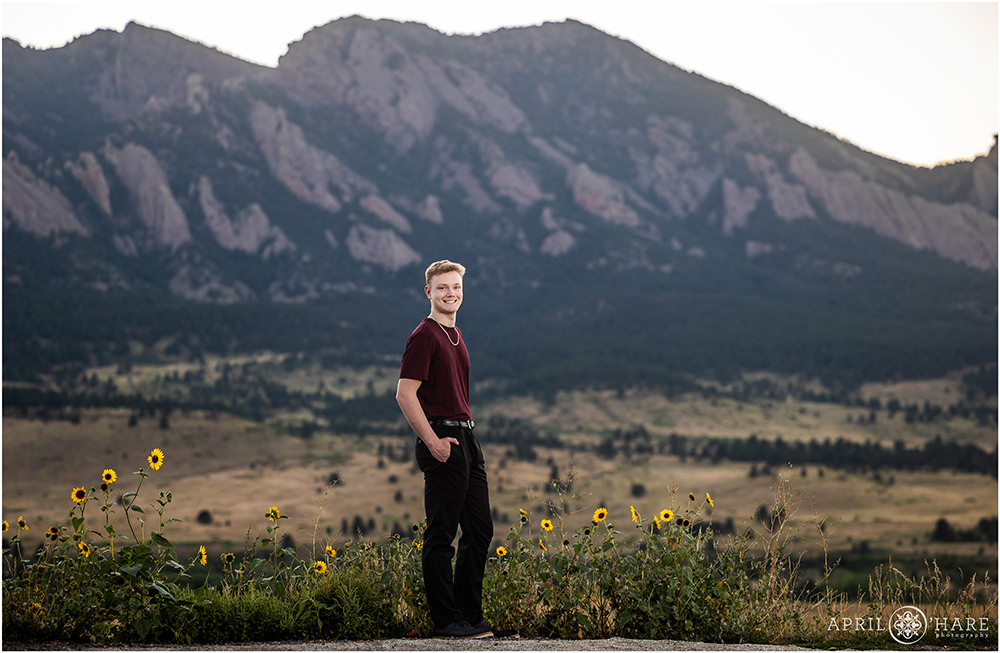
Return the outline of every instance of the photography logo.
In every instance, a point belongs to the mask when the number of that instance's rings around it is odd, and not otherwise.
[[[927,617],[922,610],[913,606],[902,606],[893,613],[889,622],[889,633],[893,640],[900,644],[907,645],[913,644],[920,640],[927,631],[928,627]]]

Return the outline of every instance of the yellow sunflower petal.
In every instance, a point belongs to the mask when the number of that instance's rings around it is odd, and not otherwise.
[[[154,448],[150,453],[147,459],[149,463],[151,469],[158,470],[162,466],[164,457],[162,450],[158,448]]]

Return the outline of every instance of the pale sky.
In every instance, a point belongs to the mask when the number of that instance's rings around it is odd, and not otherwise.
[[[998,127],[998,15],[996,2],[767,2],[636,0],[461,0],[271,0],[105,0],[2,0],[2,34],[38,48],[60,47],[75,38],[103,27],[121,31],[129,20],[158,27],[269,67],[310,28],[350,15],[421,22],[445,33],[477,34],[501,28],[534,25],[573,18],[630,41],[663,60],[745,91],[803,122],[824,129],[867,150],[919,166],[971,158],[988,151]]]

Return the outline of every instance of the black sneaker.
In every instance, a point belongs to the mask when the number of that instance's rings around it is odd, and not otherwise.
[[[496,638],[520,638],[516,630],[495,629],[486,619],[484,619],[474,626],[474,628],[488,628]]]
[[[457,622],[434,630],[434,638],[476,639],[493,637],[492,629],[488,624],[482,625],[472,626],[466,622]]]

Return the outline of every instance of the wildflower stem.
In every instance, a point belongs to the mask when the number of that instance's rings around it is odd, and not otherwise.
[[[143,469],[140,468],[139,473],[140,477],[140,481],[134,493],[133,494],[131,503],[127,503],[124,497],[119,490],[119,497],[122,501],[126,518],[127,524],[136,543],[139,544],[140,540],[133,527],[130,517],[130,509],[137,499],[139,491],[146,476]]]
[[[111,559],[113,560],[115,556],[114,544],[115,546],[115,534],[110,522],[111,505],[110,498],[110,490],[106,488],[103,491],[105,500],[105,504],[103,507],[103,511],[105,514],[105,529],[109,539],[109,547]]]

